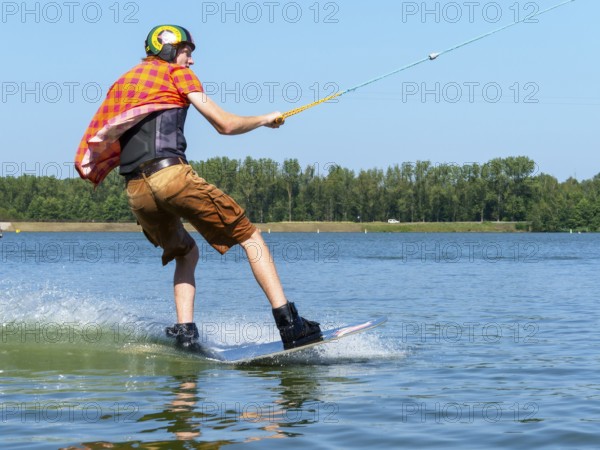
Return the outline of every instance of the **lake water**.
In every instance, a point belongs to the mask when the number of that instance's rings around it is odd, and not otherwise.
[[[201,360],[176,352],[162,332],[175,318],[171,283],[173,266],[162,268],[159,251],[146,242],[141,233],[6,233],[0,242],[0,447],[12,449],[78,449],[303,448],[328,449],[401,448],[566,448],[597,448],[600,444],[600,354],[599,350],[600,234],[265,234],[287,293],[302,314],[328,327],[385,315],[389,320],[385,326],[341,341],[262,364],[235,366]],[[277,336],[269,308],[239,249],[222,258],[204,244],[197,274],[198,289],[196,319],[206,342],[217,347],[269,341]]]

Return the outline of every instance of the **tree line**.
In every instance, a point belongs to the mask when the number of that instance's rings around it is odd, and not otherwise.
[[[198,174],[233,197],[244,207],[249,218],[256,223],[287,221],[386,221],[391,218],[405,222],[507,221],[529,222],[532,231],[562,231],[566,230],[595,231],[600,230],[600,174],[589,180],[579,181],[572,178],[560,183],[554,176],[536,172],[536,162],[526,157],[495,158],[483,164],[474,163],[462,165],[434,164],[428,161],[408,162],[381,169],[353,171],[338,165],[301,167],[297,159],[287,159],[281,164],[271,159],[254,159],[250,157],[240,160],[221,157],[190,163]],[[44,221],[127,222],[135,220],[127,205],[123,179],[115,171],[96,189],[79,178],[58,179],[54,177],[25,175],[17,177],[0,177],[0,221]]]

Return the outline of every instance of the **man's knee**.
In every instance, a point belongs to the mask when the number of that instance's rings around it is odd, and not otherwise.
[[[260,244],[264,243],[264,240],[263,240],[261,231],[257,228],[256,228],[249,238],[239,244],[245,248],[248,246],[256,245],[256,243]]]
[[[245,251],[248,259],[250,263],[258,262],[262,258],[268,255],[268,250],[265,242],[262,237],[260,230],[256,229],[251,236],[251,237],[246,240],[240,244]]]
[[[199,258],[199,249],[197,245],[195,245],[184,255],[180,256],[176,258],[176,261],[179,262],[190,264],[194,264],[194,265],[198,262]]]
[[[191,250],[190,250],[186,256],[186,258],[188,258],[193,261],[196,262],[199,260],[200,253],[199,251],[199,247],[196,245],[194,245]]]

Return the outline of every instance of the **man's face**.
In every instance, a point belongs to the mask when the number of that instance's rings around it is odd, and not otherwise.
[[[183,45],[178,49],[175,61],[176,64],[183,66],[187,68],[194,64],[192,56],[192,48],[188,45]]]

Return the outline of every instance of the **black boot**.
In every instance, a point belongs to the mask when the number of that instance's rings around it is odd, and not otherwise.
[[[319,323],[307,320],[299,316],[294,303],[286,303],[288,304],[272,310],[275,321],[280,333],[282,341],[286,350],[292,348],[298,347],[313,342],[321,340],[322,336]]]
[[[210,352],[199,344],[199,333],[196,324],[192,322],[193,323],[179,323],[165,329],[167,337],[171,337],[176,339],[176,346],[181,349],[187,351],[200,354],[206,356],[210,356]]]

